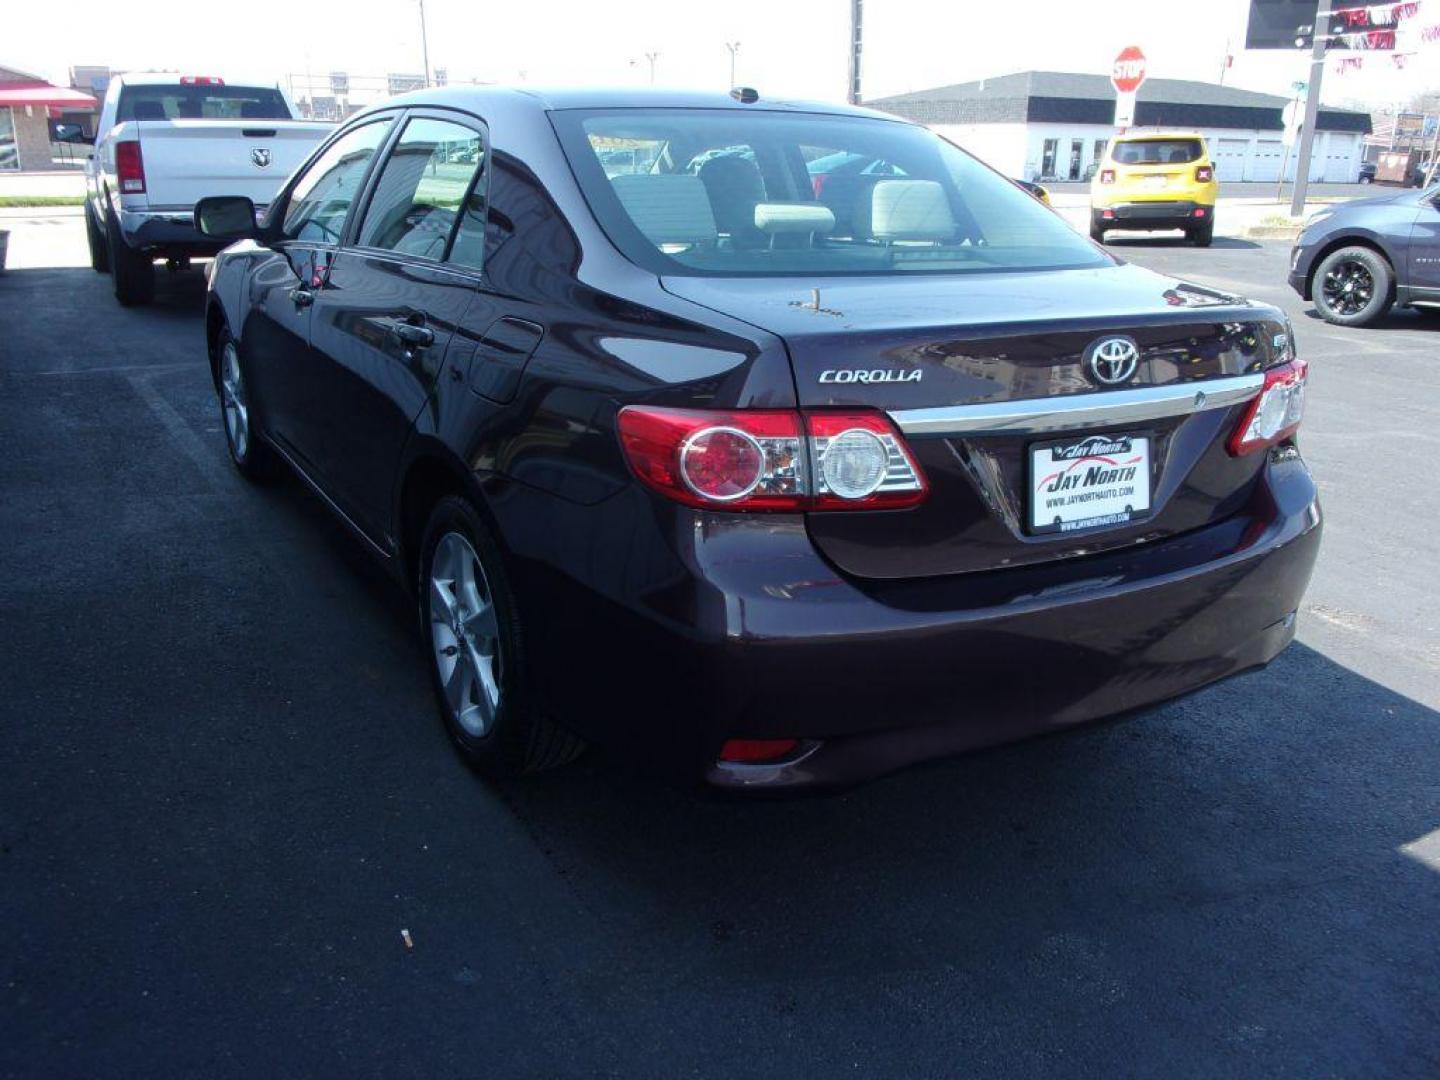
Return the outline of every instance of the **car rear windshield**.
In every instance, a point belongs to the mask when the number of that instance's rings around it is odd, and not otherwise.
[[[752,110],[661,109],[563,110],[551,115],[590,207],[607,235],[629,259],[662,274],[722,276],[958,273],[1107,266],[1107,257],[1014,183],[922,127],[874,118]]]
[[[1201,142],[1197,139],[1156,139],[1148,140],[1119,141],[1114,145],[1113,160],[1119,164],[1152,164],[1189,163],[1200,159],[1203,155]]]
[[[118,121],[194,119],[292,119],[282,94],[276,88],[221,85],[128,85],[122,89],[118,105]]]

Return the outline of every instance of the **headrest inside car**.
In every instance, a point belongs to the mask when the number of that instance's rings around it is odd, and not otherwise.
[[[953,238],[956,226],[943,186],[936,181],[887,179],[875,184],[871,196],[871,235],[879,241],[945,241]]]
[[[811,202],[764,202],[756,205],[754,211],[754,223],[757,228],[769,234],[794,233],[810,234],[831,232],[835,228],[836,220],[833,211],[825,205]]]
[[[630,218],[649,241],[657,245],[675,243],[696,243],[716,240],[718,234],[715,219],[704,185],[697,176],[686,174],[625,174],[612,178],[613,189]]]

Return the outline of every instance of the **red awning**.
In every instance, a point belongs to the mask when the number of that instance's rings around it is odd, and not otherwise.
[[[0,106],[39,106],[80,110],[97,108],[98,103],[95,97],[86,93],[41,82],[29,83],[0,82]]]

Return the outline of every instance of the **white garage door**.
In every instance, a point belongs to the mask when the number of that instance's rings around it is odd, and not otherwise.
[[[1352,159],[1355,136],[1330,133],[1327,145],[1327,150],[1323,178],[1325,182],[1340,183],[1355,181],[1356,176],[1352,174]]]
[[[1212,153],[1218,176],[1221,181],[1240,181],[1245,179],[1245,169],[1249,148],[1249,139],[1220,138],[1212,146]]]
[[[1259,139],[1256,144],[1255,151],[1248,179],[1255,181],[1278,181],[1284,155],[1284,147],[1280,140]]]

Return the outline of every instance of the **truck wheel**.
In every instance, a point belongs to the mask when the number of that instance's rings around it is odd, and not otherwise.
[[[1325,320],[1336,325],[1357,327],[1367,325],[1379,319],[1391,306],[1394,274],[1387,260],[1374,249],[1357,245],[1336,250],[1326,257],[1313,273],[1312,295],[1316,309]]]
[[[1101,219],[1092,215],[1089,231],[1090,238],[1095,241],[1103,244],[1106,231],[1101,224]]]
[[[1201,226],[1197,226],[1187,231],[1188,238],[1193,245],[1199,247],[1210,247],[1213,240],[1214,227],[1213,220]]]
[[[93,209],[87,201],[84,211],[87,241],[92,269],[103,274],[110,271],[108,250],[105,237],[95,220]]]
[[[107,244],[116,299],[123,306],[147,305],[153,299],[155,280],[153,260],[145,253],[135,251],[126,244],[119,230],[118,223],[113,213],[107,214]]]

